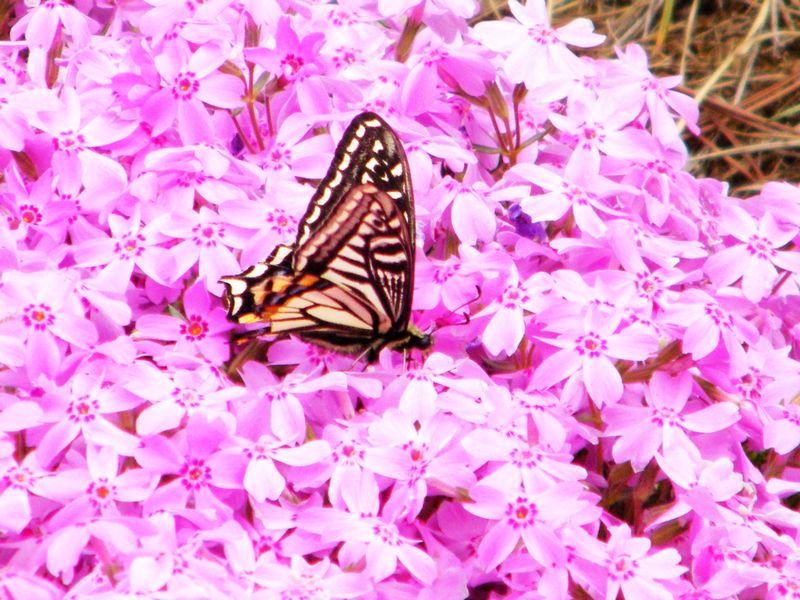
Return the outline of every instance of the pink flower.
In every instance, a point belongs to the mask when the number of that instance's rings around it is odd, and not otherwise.
[[[692,377],[686,372],[674,376],[659,371],[653,375],[645,392],[646,406],[629,406],[620,403],[610,407],[605,412],[607,419],[604,435],[620,437],[615,441],[612,452],[615,460],[620,463],[630,459],[635,470],[643,469],[661,448],[667,453],[676,447],[691,453],[697,450],[687,432],[709,433],[719,431],[731,426],[739,420],[738,407],[731,402],[721,402],[690,412],[685,410],[692,391]]]
[[[620,59],[619,68],[616,73],[612,73],[607,83],[608,87],[613,88],[613,93],[629,102],[634,96],[642,107],[646,107],[649,114],[654,135],[665,144],[673,143],[680,135],[672,113],[678,114],[695,136],[700,132],[697,124],[699,113],[697,103],[689,96],[673,90],[681,81],[681,76],[673,76],[657,78],[648,70],[648,60],[644,49],[636,44],[629,44],[622,50],[618,49],[617,54]]]
[[[231,483],[230,487],[234,489],[243,487],[255,501],[261,503],[268,499],[275,500],[285,491],[286,479],[279,468],[288,465],[296,467],[305,467],[310,465],[323,466],[331,456],[331,449],[327,442],[320,440],[313,440],[297,446],[289,446],[272,436],[264,435],[254,442],[247,440],[236,441],[226,449],[217,454],[217,460],[225,460],[226,467],[222,476],[230,479]],[[300,488],[299,482],[295,479],[295,490]]]
[[[57,109],[46,107],[36,114],[33,124],[51,136],[54,150],[52,164],[54,173],[64,180],[63,185],[79,189],[81,185],[108,200],[112,200],[122,193],[128,181],[127,173],[117,161],[102,153],[98,149],[126,138],[139,126],[138,121],[121,119],[110,114],[102,113],[96,115],[88,114],[77,91],[71,87],[65,87],[61,93],[62,106]]]
[[[28,454],[20,465],[14,459],[5,459],[0,462],[0,486],[2,490],[0,494],[0,527],[7,531],[19,534],[30,522],[33,512],[31,506],[31,497],[38,495],[38,482],[50,475],[39,464],[36,453],[32,452]],[[8,411],[4,411],[3,416],[5,418]],[[31,404],[26,402],[19,402],[23,404]],[[30,406],[27,412],[31,412]]]
[[[48,468],[58,454],[78,438],[81,443],[85,440],[99,446],[109,446],[125,456],[131,456],[139,443],[139,439],[125,431],[113,422],[114,416],[138,405],[139,401],[121,389],[107,385],[94,373],[77,373],[63,387],[56,387],[42,399],[42,403],[47,409],[47,417],[42,419],[53,423],[41,439],[36,449],[37,457],[40,464]]]
[[[291,556],[291,567],[285,567],[273,562],[265,561],[256,567],[252,578],[259,585],[274,592],[279,592],[285,597],[312,597],[322,595],[327,595],[333,598],[353,598],[367,594],[374,588],[370,579],[363,574],[342,571],[327,558],[310,565],[303,557]]]
[[[175,342],[173,351],[193,355],[202,355],[216,362],[223,362],[229,356],[229,348],[223,336],[232,328],[232,324],[226,319],[225,312],[221,306],[215,306],[212,310],[210,296],[201,285],[195,284],[186,291],[183,297],[183,306],[184,314],[179,317],[163,315],[144,315],[137,322],[139,337],[157,339]]]
[[[285,15],[278,22],[275,34],[275,48],[253,47],[245,49],[245,56],[246,60],[262,67],[270,75],[276,78],[279,86],[284,87],[298,80],[301,86],[304,79],[323,71],[322,66],[318,64],[320,58],[319,49],[326,36],[320,32],[311,33],[301,39],[292,27],[292,20]]]
[[[396,524],[373,515],[357,515],[331,508],[332,509],[313,509],[306,511],[300,520],[301,527],[319,533],[323,540],[335,540],[344,542],[339,550],[339,560],[347,564],[357,564],[363,560],[365,564],[363,574],[378,582],[392,575],[401,564],[414,577],[422,583],[430,583],[436,576],[436,565],[431,557],[417,547],[414,540],[401,534]]]
[[[157,235],[153,228],[142,227],[136,214],[128,222],[117,215],[110,215],[108,224],[113,237],[87,240],[75,249],[76,261],[80,267],[104,266],[98,277],[111,285],[113,289],[123,292],[126,288],[136,267],[160,284],[166,284],[174,278],[176,267],[174,257],[164,248],[156,245]]]
[[[221,421],[208,422],[201,414],[189,419],[184,434],[174,440],[161,436],[153,436],[142,440],[134,454],[136,461],[147,471],[162,476],[169,476],[169,480],[158,487],[145,501],[143,507],[145,516],[161,510],[176,511],[192,506],[191,511],[204,512],[217,518],[228,518],[232,513],[232,507],[226,500],[233,497],[223,491],[229,486],[225,471],[228,461],[224,455],[217,456],[221,445],[229,436]]]
[[[673,597],[658,580],[670,580],[678,577],[686,571],[685,567],[679,565],[680,556],[674,548],[666,548],[651,554],[649,552],[651,544],[647,538],[635,538],[631,536],[630,528],[626,525],[621,525],[612,529],[608,545],[609,554],[605,564],[608,571],[608,578],[605,599],[614,600],[621,589],[625,597],[636,598],[668,599]]]
[[[579,47],[594,47],[604,42],[605,36],[593,33],[593,25],[587,19],[579,18],[560,28],[551,28],[544,0],[531,0],[523,6],[515,0],[510,0],[508,6],[517,23],[510,20],[496,21],[483,21],[476,26],[474,31],[477,38],[490,49],[506,54],[504,66],[506,74],[513,83],[524,82],[529,89],[533,89],[554,74],[570,69],[576,59],[566,47],[567,44]]]
[[[184,144],[204,143],[214,144],[214,123],[206,105],[228,109],[233,109],[242,106],[243,85],[235,76],[216,71],[227,58],[225,49],[220,45],[208,43],[191,52],[186,44],[174,43],[165,47],[163,52],[155,57],[155,65],[162,79],[161,89],[152,94],[142,106],[142,115],[152,128],[152,135],[161,135],[177,118],[177,130]]]
[[[582,231],[599,238],[605,233],[606,227],[600,214],[619,216],[624,214],[610,207],[604,199],[617,196],[624,193],[635,194],[635,189],[612,181],[585,169],[576,162],[569,162],[566,168],[564,179],[549,169],[526,163],[514,166],[509,172],[535,184],[544,190],[544,194],[536,194],[522,200],[520,206],[536,222],[560,220],[569,210]]]
[[[0,322],[0,332],[22,339],[25,345],[25,364],[30,376],[36,378],[41,373],[53,378],[58,373],[68,346],[84,349],[91,347],[98,339],[97,331],[93,323],[85,318],[85,313],[75,293],[75,275],[67,271],[58,272],[52,271],[22,273],[15,271],[7,271],[2,275],[3,287],[0,291],[0,301],[7,315],[13,315],[13,319]],[[7,350],[13,356],[15,344],[8,343]]]
[[[242,432],[248,434],[251,439],[255,439],[264,433],[269,433],[285,443],[298,443],[305,439],[307,426],[302,399],[308,397],[319,397],[322,390],[333,393],[346,390],[347,381],[344,375],[339,372],[320,374],[319,370],[311,373],[295,373],[279,381],[264,365],[249,361],[243,368],[241,374],[244,383],[255,399],[240,407],[237,412]]]
[[[390,498],[384,506],[384,514],[391,514],[396,519],[402,518],[409,519],[415,517],[422,508],[422,504],[428,494],[430,481],[438,488],[450,490],[469,487],[474,481],[474,474],[464,466],[465,460],[462,449],[455,441],[459,432],[457,424],[451,420],[441,417],[425,420],[417,430],[409,417],[399,410],[391,410],[384,413],[382,421],[371,424],[368,437],[371,447],[364,452],[364,466],[377,475],[390,478],[395,481]]]
[[[739,314],[741,301],[734,296],[720,296],[715,299],[699,289],[691,289],[681,294],[680,298],[667,312],[664,317],[665,321],[685,328],[682,340],[683,352],[689,352],[696,361],[708,355],[718,347],[721,340],[731,363],[731,374],[741,373],[745,366],[745,357],[742,343],[753,343],[758,339],[758,334],[753,325]]]
[[[560,332],[557,338],[542,338],[543,342],[560,348],[537,367],[531,383],[537,389],[544,389],[580,371],[582,380],[590,397],[599,405],[614,405],[623,395],[623,382],[611,359],[644,360],[657,349],[657,340],[650,335],[630,327],[617,331],[620,315],[610,315],[604,318],[601,314],[589,312],[583,323],[560,323],[553,330]]]
[[[632,124],[639,114],[639,108],[634,104],[620,104],[601,97],[589,106],[579,102],[573,103],[565,115],[555,114],[551,115],[551,121],[559,130],[575,138],[575,148],[568,160],[567,169],[586,172],[589,176],[600,173],[601,153],[612,158],[631,159],[655,159],[659,155],[657,146],[649,134]]]
[[[491,305],[475,316],[479,317],[491,314],[492,316],[483,333],[482,340],[485,347],[494,355],[504,354],[511,355],[515,351],[524,337],[525,331],[524,311],[538,312],[546,305],[545,297],[550,290],[551,282],[550,277],[543,273],[537,273],[520,282],[515,268],[509,274],[505,288],[499,298],[493,301]]]
[[[726,206],[721,216],[720,225],[721,232],[729,235],[742,242],[723,249],[710,256],[703,268],[718,286],[730,285],[741,278],[741,286],[744,296],[753,302],[758,302],[771,293],[772,288],[778,277],[777,267],[796,274],[800,272],[800,255],[790,250],[778,251],[788,244],[798,234],[798,227],[781,227],[770,212],[765,213],[758,222],[744,210],[736,206]]]
[[[677,488],[677,499],[671,508],[660,518],[659,522],[680,518],[691,511],[713,523],[722,523],[735,520],[734,515],[725,508],[725,503],[743,490],[744,483],[742,476],[734,471],[734,465],[729,459],[722,457],[712,462],[703,460],[699,452],[693,449],[689,451],[683,448],[673,448],[662,454],[656,454],[656,461]]]
[[[477,557],[483,569],[492,570],[509,556],[516,546],[521,541],[532,558],[540,565],[549,569],[565,567],[566,553],[559,539],[558,530],[572,518],[591,519],[591,504],[586,498],[580,485],[576,483],[560,483],[529,493],[513,489],[513,483],[506,489],[504,481],[501,489],[479,483],[470,490],[470,495],[474,502],[466,505],[465,509],[478,516],[495,521],[490,527],[477,548]]]
[[[204,206],[198,213],[191,211],[182,211],[160,217],[150,223],[150,227],[165,235],[181,240],[169,250],[177,263],[173,277],[179,277],[197,264],[200,276],[208,281],[208,289],[220,294],[223,286],[218,282],[220,277],[240,270],[239,266],[226,244],[228,226],[220,220],[218,215]]]

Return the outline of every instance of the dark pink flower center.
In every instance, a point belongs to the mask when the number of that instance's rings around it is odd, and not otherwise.
[[[210,468],[206,466],[202,460],[198,459],[192,459],[184,464],[179,475],[185,488],[192,490],[199,489],[205,487],[210,476]]]
[[[142,255],[144,248],[141,244],[144,242],[144,236],[140,234],[133,234],[122,237],[115,245],[114,252],[122,258],[125,259],[129,259],[133,257],[137,257]]]
[[[71,130],[60,132],[53,140],[54,148],[65,152],[69,154],[79,152],[84,149],[85,140],[83,136]]]
[[[433,276],[434,281],[442,285],[457,273],[458,273],[461,267],[460,263],[448,263],[441,266],[434,271]]]
[[[174,97],[179,100],[187,100],[192,98],[195,93],[199,90],[199,82],[193,72],[188,71],[178,75],[175,80],[172,90]]]
[[[185,408],[196,408],[200,406],[202,397],[194,390],[183,388],[175,388],[172,393],[172,396],[176,404]]]
[[[580,336],[576,339],[575,346],[576,351],[580,356],[597,357],[606,352],[608,346],[607,341],[596,334],[592,332],[585,335]]]
[[[609,571],[610,576],[615,579],[628,580],[635,576],[636,570],[638,567],[637,561],[626,555],[614,560],[610,566]]]
[[[38,224],[42,221],[42,216],[38,208],[31,205],[24,204],[19,206],[20,214],[20,218],[23,223],[27,225],[33,225]]]
[[[209,327],[206,321],[200,315],[192,315],[188,317],[190,322],[181,324],[180,330],[181,334],[192,340],[202,340],[208,333]]]
[[[55,319],[49,306],[43,303],[37,305],[31,304],[23,310],[22,318],[23,322],[27,327],[31,327],[38,331],[44,331],[49,326],[53,324]]]
[[[518,497],[515,501],[508,504],[506,511],[507,521],[510,526],[515,529],[526,528],[534,525],[535,517],[538,511],[535,504],[526,498],[522,497]]]
[[[206,224],[204,225],[197,225],[193,228],[194,240],[195,244],[199,246],[209,247],[215,247],[220,240],[225,237],[225,231],[224,227],[218,224]]]
[[[718,305],[709,303],[705,305],[704,312],[711,318],[714,323],[720,327],[731,328],[733,324],[731,316],[721,309]]]
[[[298,72],[304,64],[303,58],[294,54],[290,53],[283,58],[281,62],[282,72],[285,77],[292,79]]]
[[[772,245],[769,240],[758,235],[754,235],[750,237],[747,245],[747,249],[750,254],[762,260],[770,261],[774,257],[776,253]]]
[[[82,422],[84,423],[93,421],[96,417],[96,413],[99,409],[99,404],[96,399],[92,399],[87,396],[79,399],[73,402],[68,406],[67,413],[69,419],[73,422]]]

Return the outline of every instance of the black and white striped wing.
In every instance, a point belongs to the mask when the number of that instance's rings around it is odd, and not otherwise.
[[[405,153],[399,140],[389,125],[375,113],[365,112],[357,116],[347,128],[335,151],[330,167],[312,197],[306,212],[299,225],[296,246],[300,247],[310,239],[319,228],[324,226],[333,211],[339,207],[349,191],[360,184],[372,184],[385,192],[392,198],[410,230],[412,247],[414,243],[414,216],[412,187]]]
[[[430,339],[409,326],[414,270],[414,221],[412,192],[405,155],[397,137],[384,121],[372,113],[363,113],[352,122],[338,146],[331,167],[316,191],[301,223],[294,247],[279,246],[268,260],[252,267],[239,275],[223,278],[229,317],[241,323],[267,322],[272,333],[295,333],[312,342],[344,352],[375,351],[384,345],[426,347]]]

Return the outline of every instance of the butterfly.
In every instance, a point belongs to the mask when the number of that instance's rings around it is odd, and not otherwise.
[[[415,222],[411,181],[405,153],[396,134],[382,118],[371,112],[363,112],[352,120],[338,145],[327,173],[316,190],[300,223],[294,245],[278,245],[268,259],[253,266],[238,275],[223,277],[228,318],[241,324],[264,323],[273,334],[292,333],[307,341],[341,353],[365,356],[372,363],[384,347],[400,350],[431,347],[431,337],[410,324],[415,258]]]

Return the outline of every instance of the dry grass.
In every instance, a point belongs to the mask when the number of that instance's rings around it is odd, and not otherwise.
[[[608,43],[595,51],[595,55],[613,56],[613,47],[635,42],[646,48],[653,72],[658,75],[682,74],[684,79],[682,90],[696,98],[700,105],[702,133],[698,138],[686,132],[685,140],[693,155],[689,167],[695,175],[712,177],[728,182],[736,195],[752,195],[770,180],[800,181],[800,14],[800,0],[763,0],[759,2],[733,1],[656,2],[651,0],[626,2],[554,1],[549,3],[553,25],[558,25],[580,16],[592,19],[598,32],[608,36]],[[508,14],[504,1],[484,0],[483,19]]]

